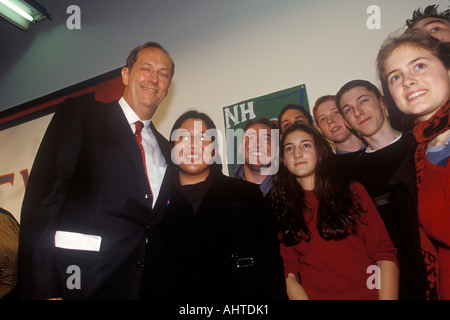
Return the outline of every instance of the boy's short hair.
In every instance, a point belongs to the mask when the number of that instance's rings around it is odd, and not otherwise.
[[[336,96],[334,95],[325,95],[320,97],[319,97],[316,101],[313,108],[313,115],[315,120],[316,120],[316,116],[317,108],[322,104],[325,102],[330,101],[336,101]]]
[[[246,122],[244,126],[244,132],[248,130],[248,128],[256,124],[260,124],[265,125],[272,129],[278,129],[277,125],[272,121],[269,119],[265,117],[258,117],[256,118],[250,119],[247,121]]]
[[[436,18],[445,20],[449,20],[450,18],[450,9],[448,9],[439,14],[437,11],[438,5],[430,5],[425,8],[423,12],[422,13],[420,8],[419,8],[413,11],[412,19],[407,19],[406,22],[406,26],[410,29],[414,28],[415,25],[420,21],[426,18]]]
[[[353,80],[347,83],[343,86],[340,89],[336,95],[336,105],[340,112],[342,112],[342,108],[340,104],[340,100],[343,94],[344,94],[351,89],[355,88],[356,87],[364,87],[371,92],[375,94],[375,95],[378,99],[382,97],[380,91],[375,85],[368,81],[359,79],[357,80]]]

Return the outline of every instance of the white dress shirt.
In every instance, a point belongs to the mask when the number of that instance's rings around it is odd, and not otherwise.
[[[142,132],[142,144],[144,149],[145,155],[147,173],[153,196],[153,202],[152,206],[154,207],[160,191],[162,182],[166,171],[167,165],[161,151],[156,138],[150,127],[151,119],[146,121],[140,120],[138,116],[125,100],[123,97],[118,101],[130,126],[134,134],[136,130],[135,127],[135,121],[141,121],[144,125]]]

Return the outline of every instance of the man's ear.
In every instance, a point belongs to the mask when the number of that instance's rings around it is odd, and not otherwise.
[[[129,77],[129,69],[127,67],[123,67],[121,72],[122,80],[123,84],[126,86],[128,85]]]

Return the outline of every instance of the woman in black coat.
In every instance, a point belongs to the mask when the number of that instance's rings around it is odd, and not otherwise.
[[[201,300],[283,299],[286,295],[282,262],[279,252],[279,243],[274,226],[273,213],[265,201],[257,185],[225,176],[222,173],[219,155],[216,151],[218,135],[213,121],[206,115],[195,111],[188,111],[176,121],[171,133],[172,149],[172,160],[175,164],[174,169],[175,187],[170,198],[160,230],[166,251],[164,255],[166,263],[164,270],[166,287],[165,292],[161,297],[176,299]]]

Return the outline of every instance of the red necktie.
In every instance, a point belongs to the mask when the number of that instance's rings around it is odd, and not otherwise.
[[[144,126],[142,122],[140,121],[136,121],[135,124],[135,137],[138,143],[140,149],[144,167],[147,178],[148,179],[147,167],[146,166],[145,154],[144,149],[142,143],[142,137],[141,133]],[[150,192],[151,190],[150,181],[148,180],[150,188]],[[153,193],[152,196],[153,198]]]

